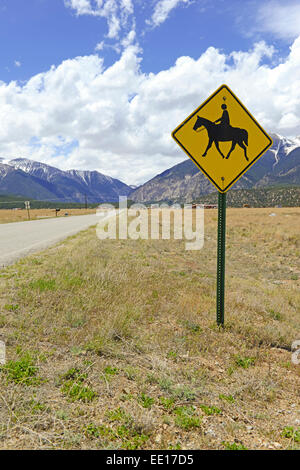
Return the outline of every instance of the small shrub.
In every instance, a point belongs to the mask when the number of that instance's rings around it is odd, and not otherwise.
[[[195,409],[191,406],[181,406],[183,407],[179,407],[175,408],[174,412],[176,416],[175,421],[175,425],[186,430],[191,428],[200,427],[201,423],[200,419],[195,413]]]
[[[148,396],[143,393],[142,393],[139,398],[140,403],[141,403],[144,408],[151,408],[155,401],[155,399]]]
[[[154,374],[152,373],[148,373],[147,376],[146,381],[151,384],[157,384],[159,381],[158,377]]]
[[[173,385],[172,381],[168,378],[163,378],[159,380],[159,385],[162,391],[165,391],[171,393],[172,389],[172,385]]]
[[[254,366],[256,361],[256,358],[252,357],[242,357],[238,355],[236,356],[235,357],[235,365],[239,367],[241,367],[245,369],[249,368],[250,366]]]
[[[104,374],[106,375],[113,376],[118,374],[119,372],[117,368],[109,366],[107,366],[104,370]]]
[[[8,311],[15,312],[19,309],[19,305],[17,304],[5,304],[4,307],[4,309]]]
[[[272,309],[271,310],[270,308],[269,313],[271,317],[272,318],[277,321],[280,321],[282,318],[281,314],[278,312]]]
[[[124,372],[128,380],[135,380],[138,374],[138,370],[135,368],[131,366],[129,366],[124,369]]]
[[[231,395],[227,395],[221,394],[220,393],[219,398],[222,400],[226,401],[230,403],[234,403],[235,401],[234,397]]]
[[[33,399],[31,400],[30,400],[29,404],[31,411],[32,414],[34,414],[45,411],[49,411],[49,409],[45,404],[40,402]]]
[[[169,410],[173,408],[175,402],[174,398],[159,397],[161,398],[159,399],[161,404],[164,408],[165,410]]]
[[[172,359],[176,359],[177,357],[177,353],[174,351],[169,351],[167,355],[168,358]]]
[[[100,437],[100,434],[99,427],[92,423],[91,423],[84,428],[84,432],[88,437],[92,437],[96,438]]]
[[[214,406],[199,405],[202,410],[206,415],[210,415],[219,414],[222,412],[218,407]]]
[[[178,443],[174,445],[170,444],[168,448],[168,450],[181,450],[182,448],[180,443]]]
[[[180,400],[189,401],[194,401],[196,397],[196,393],[190,387],[186,386],[176,387],[172,392],[172,396]]]
[[[288,438],[298,443],[300,442],[300,428],[296,429],[295,430],[292,426],[288,426],[283,429],[282,434],[283,437]]]
[[[224,446],[226,450],[248,450],[244,445],[235,443],[236,442],[232,443],[226,442],[223,441],[222,443]]]
[[[134,450],[139,448],[148,440],[149,436],[146,432],[137,427],[131,415],[127,414],[124,409],[120,407],[114,410],[110,410],[105,413],[105,416],[109,418],[109,420],[113,422],[116,421],[120,423],[116,429],[111,431],[116,438],[120,438],[122,441],[121,448],[128,450]]]
[[[85,402],[89,402],[97,397],[97,393],[89,386],[84,384],[84,382],[87,377],[87,373],[81,373],[80,369],[76,368],[71,368],[64,374],[60,377],[60,382],[63,382],[61,389],[62,393],[68,397],[73,402],[78,400]]]
[[[145,434],[141,433],[137,433],[137,432],[130,429],[129,430],[127,426],[123,425],[122,425],[117,428],[116,434],[123,440],[122,447],[121,445],[122,449],[131,450],[135,450],[140,448],[149,438],[149,436]]]
[[[37,368],[35,365],[32,355],[28,352],[22,354],[21,358],[19,360],[15,361],[10,360],[2,367],[2,371],[7,375],[7,380],[13,382],[17,384],[21,383],[28,386],[31,385],[37,385],[41,383],[42,379],[39,377],[37,377]]]
[[[130,422],[131,420],[131,419],[130,415],[127,414],[123,408],[119,407],[118,408],[114,410],[110,410],[105,413],[105,414],[109,419],[111,421],[121,421]]]
[[[96,392],[92,390],[89,386],[84,386],[83,384],[79,383],[79,384],[73,381],[67,381],[62,387],[62,392],[66,395],[68,396],[71,401],[77,401],[77,400],[85,402],[89,402],[93,400],[97,396]]]
[[[86,378],[86,374],[81,374],[80,369],[76,368],[70,368],[68,371],[61,376],[61,381],[66,380],[73,380],[77,379],[82,380],[85,378]]]

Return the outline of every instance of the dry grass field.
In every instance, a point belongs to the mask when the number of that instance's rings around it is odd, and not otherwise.
[[[228,209],[227,216],[226,300],[225,328],[217,328],[215,319],[217,211],[205,211],[205,245],[201,251],[184,251],[184,241],[118,240],[98,240],[93,228],[41,253],[36,254],[0,271],[0,339],[6,343],[7,363],[0,370],[0,449],[300,449],[300,366],[292,362],[291,344],[300,338],[300,269],[299,208],[277,209]]]
[[[0,209],[0,224],[3,223],[26,221],[28,220],[28,215],[27,210],[23,209],[19,210],[7,209]],[[35,220],[39,219],[44,218],[56,217],[56,213],[55,209],[30,209],[30,220]],[[57,217],[64,217],[66,212],[69,216],[73,215],[82,215],[95,213],[97,209],[62,209],[58,212]]]

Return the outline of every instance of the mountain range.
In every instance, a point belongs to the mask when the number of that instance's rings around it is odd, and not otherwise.
[[[119,195],[126,196],[132,191],[132,188],[119,180],[105,175],[97,171],[86,171],[72,170],[64,171],[54,167],[38,162],[23,158],[19,158],[7,161],[0,159],[0,193],[13,194],[31,199],[46,200],[66,202],[84,202],[86,197],[89,202],[96,202],[118,201]]]
[[[97,171],[62,170],[42,163],[23,158],[17,158],[8,161],[0,157],[0,194],[13,194],[31,199],[67,202],[84,202],[86,197],[89,203],[118,201],[119,196],[126,196],[130,199],[137,202],[157,202],[162,201],[185,202],[191,202],[217,190],[210,182],[198,169],[190,159],[184,161],[163,172],[137,188],[129,186],[117,179],[112,178]],[[263,188],[286,185],[291,186],[300,186],[300,137],[289,139],[272,133],[273,145],[249,170],[243,177],[238,180],[232,189],[240,189]]]
[[[300,138],[290,139],[275,134],[271,134],[273,145],[248,171],[245,175],[238,180],[233,189],[242,189],[261,188],[274,186],[291,185],[300,186]],[[153,178],[135,190],[130,195],[130,199],[139,202],[165,201],[184,202],[188,203],[198,199],[202,196],[217,191],[211,183],[198,169],[192,161],[188,159],[176,165]]]

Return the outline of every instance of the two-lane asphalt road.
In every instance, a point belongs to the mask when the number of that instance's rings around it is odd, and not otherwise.
[[[12,223],[4,224],[0,224],[0,267],[11,264],[20,258],[34,252],[42,250],[62,240],[67,237],[75,234],[99,222],[99,218],[96,214],[88,215],[64,217]]]

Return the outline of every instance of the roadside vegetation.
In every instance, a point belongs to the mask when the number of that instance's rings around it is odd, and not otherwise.
[[[292,363],[291,344],[300,338],[300,267],[299,208],[277,209],[228,209],[227,217],[226,300],[225,329],[217,328],[215,319],[217,211],[205,210],[205,243],[202,251],[185,251],[184,241],[98,240],[93,227],[41,253],[30,256],[0,271],[0,340],[5,341],[7,361],[0,369],[0,449],[300,449],[300,366]]]
[[[30,220],[38,220],[48,218],[59,217],[63,217],[76,215],[80,215],[95,214],[97,209],[82,209],[79,208],[75,209],[69,208],[67,209],[62,209],[56,214],[56,209],[30,209]],[[19,222],[28,220],[28,214],[27,210],[23,209],[0,209],[0,225],[4,223]]]

